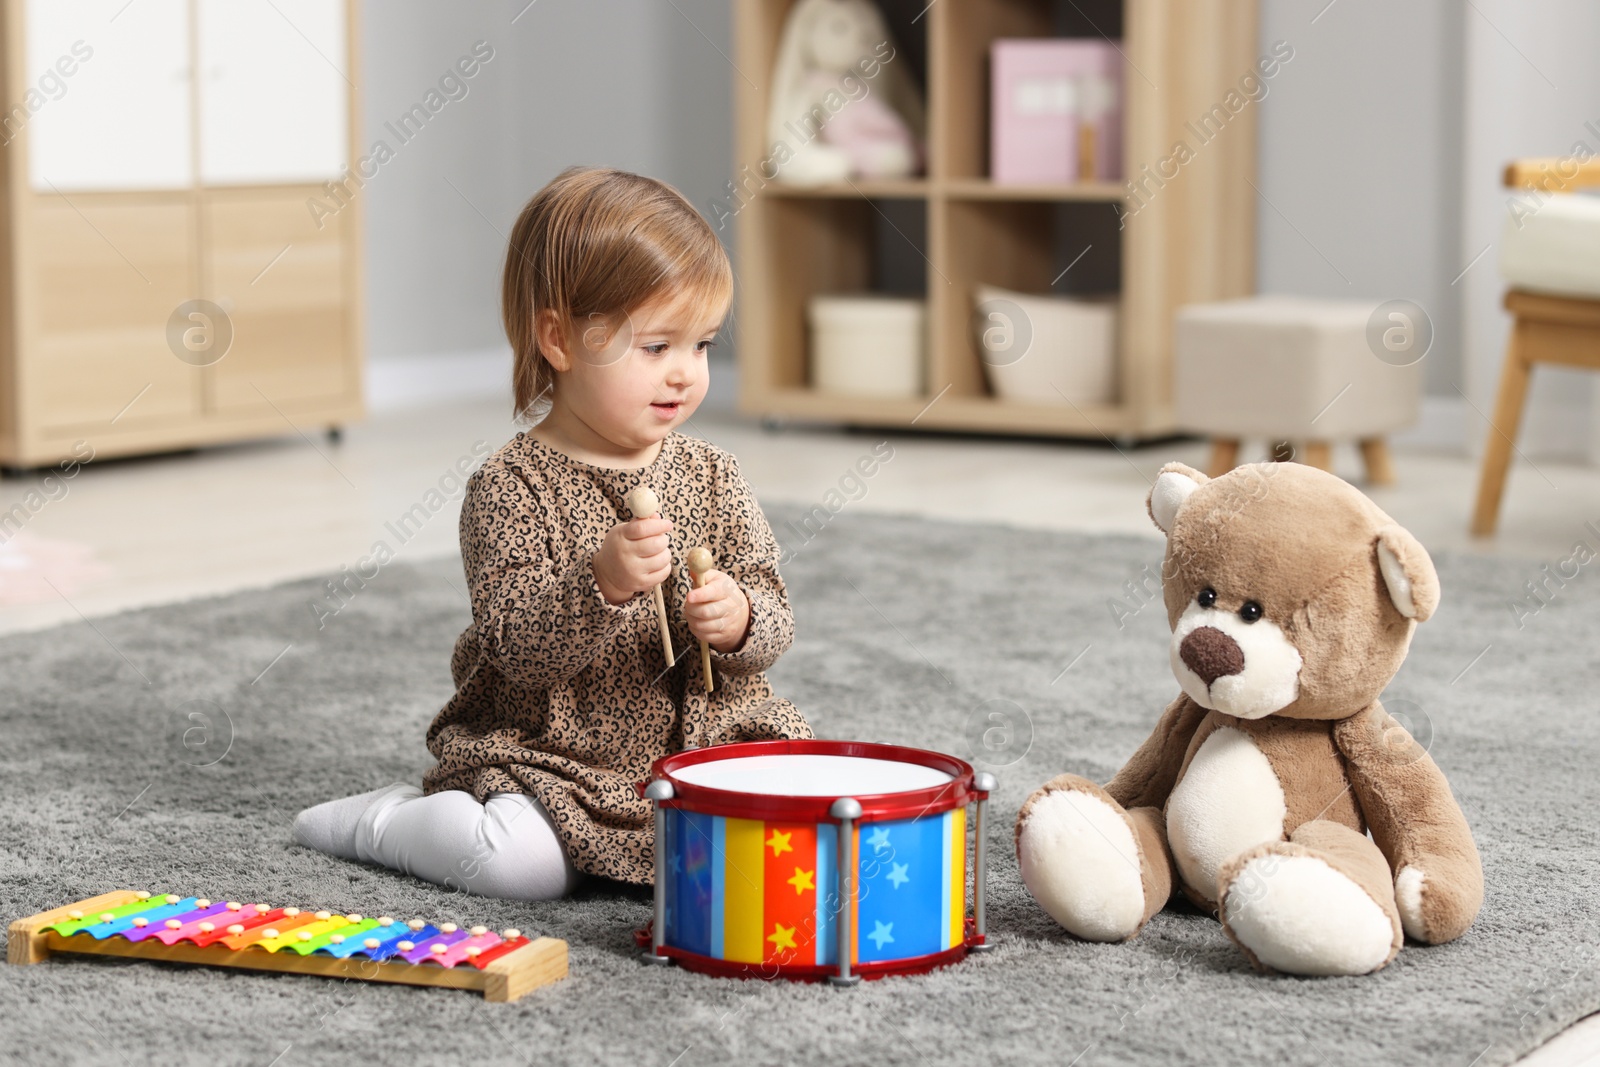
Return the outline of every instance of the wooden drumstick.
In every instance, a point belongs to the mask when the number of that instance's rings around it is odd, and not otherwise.
[[[655,517],[659,511],[659,501],[655,492],[647,486],[639,486],[627,494],[624,501],[634,520]],[[653,590],[653,597],[658,619],[666,665],[671,668],[675,663],[669,620],[661,587],[657,585]]]
[[[709,549],[703,546],[697,546],[687,553],[685,560],[693,581],[694,588],[701,588],[704,584],[704,575],[715,567],[715,559]],[[699,644],[705,692],[710,693],[714,688],[711,666],[710,649],[706,640],[700,639]]]

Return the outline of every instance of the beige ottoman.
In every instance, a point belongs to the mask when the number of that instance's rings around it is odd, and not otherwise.
[[[1404,350],[1378,357],[1368,339],[1369,325],[1381,302],[1263,296],[1180,308],[1175,323],[1173,378],[1175,414],[1178,428],[1212,438],[1211,476],[1221,475],[1236,464],[1242,439],[1266,439],[1277,458],[1285,458],[1279,443],[1292,443],[1302,462],[1330,470],[1332,443],[1359,442],[1370,483],[1389,484],[1394,480],[1384,435],[1415,424],[1420,408],[1421,366]],[[1419,332],[1432,328],[1408,320],[1396,322]]]

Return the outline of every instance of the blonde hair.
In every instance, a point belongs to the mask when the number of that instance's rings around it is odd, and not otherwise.
[[[729,305],[734,281],[728,256],[710,226],[683,195],[663,181],[614,169],[571,167],[547,184],[523,207],[510,236],[502,283],[502,318],[513,352],[514,414],[520,419],[539,419],[548,411],[556,373],[538,346],[537,323],[542,312],[552,310],[560,316],[570,337],[574,323],[599,317],[613,327],[619,318],[668,293],[687,295],[697,316]]]

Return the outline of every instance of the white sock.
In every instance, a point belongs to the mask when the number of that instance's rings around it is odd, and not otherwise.
[[[373,803],[383,797],[408,792],[421,796],[421,788],[405,783],[395,783],[363,794],[319,804],[300,812],[295,819],[292,832],[295,841],[303,846],[347,860],[360,860],[356,846],[356,828],[359,821]]]

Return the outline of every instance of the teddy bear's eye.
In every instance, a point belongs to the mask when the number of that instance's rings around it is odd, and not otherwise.
[[[1217,600],[1217,594],[1213,588],[1206,587],[1197,595],[1197,602],[1200,607],[1205,608],[1210,608],[1214,606]]]
[[[1250,600],[1241,605],[1239,613],[1240,618],[1247,623],[1252,623],[1260,619],[1263,614],[1263,608],[1258,602]]]

